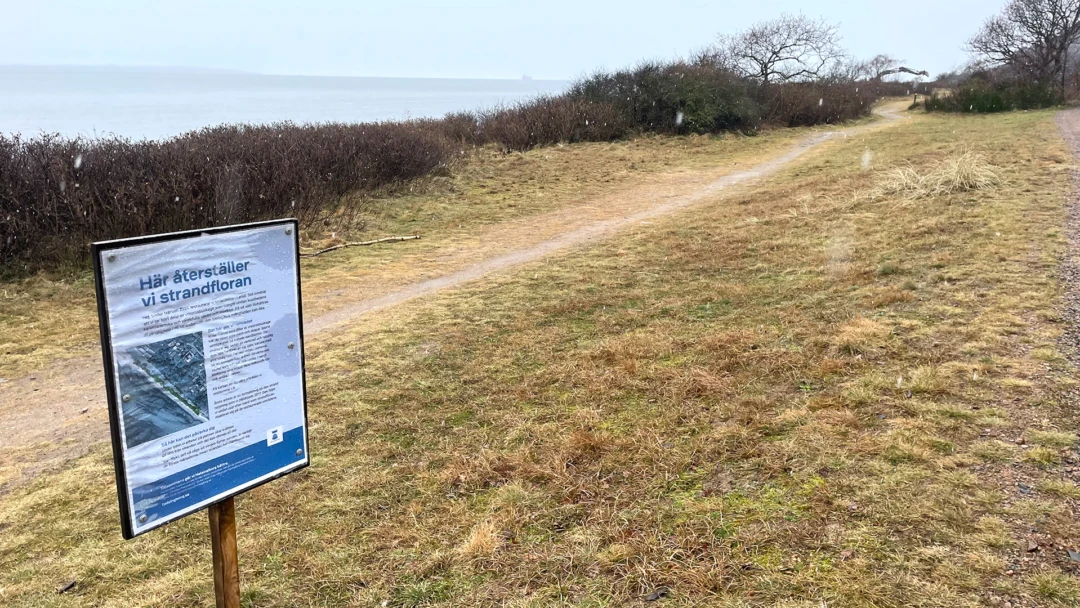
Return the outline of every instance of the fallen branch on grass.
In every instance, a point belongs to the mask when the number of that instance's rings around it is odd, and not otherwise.
[[[408,235],[406,236],[395,236],[387,237],[366,241],[345,243],[337,245],[313,252],[307,253],[301,252],[300,257],[313,257],[339,249],[356,246],[368,246],[386,242],[394,242],[421,239],[420,235]]]

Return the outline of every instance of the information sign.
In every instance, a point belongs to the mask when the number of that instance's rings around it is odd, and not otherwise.
[[[93,254],[116,476],[124,538],[131,538],[308,465],[308,452],[297,221],[278,221],[94,243]]]

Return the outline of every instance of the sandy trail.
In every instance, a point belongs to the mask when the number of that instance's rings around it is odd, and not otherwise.
[[[373,297],[354,290],[352,299],[328,293],[345,304],[305,319],[305,337],[311,339],[329,329],[376,311],[456,286],[575,247],[595,242],[617,231],[730,193],[736,186],[749,185],[780,170],[829,140],[853,135],[895,122],[903,117],[893,105],[876,112],[885,121],[806,136],[785,153],[742,170],[715,177],[720,171],[706,171],[605,196],[581,205],[492,226],[470,244],[448,252],[440,252],[439,275],[399,286],[382,285]],[[0,451],[9,452],[17,472],[0,475],[0,493],[28,480],[38,473],[85,453],[94,444],[108,440],[108,418],[100,357],[96,355],[59,362],[46,370],[9,382],[0,393]]]

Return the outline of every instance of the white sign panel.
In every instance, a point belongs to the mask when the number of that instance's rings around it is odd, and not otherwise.
[[[309,464],[296,220],[270,222],[97,243],[93,247],[114,456],[124,536],[128,539]]]

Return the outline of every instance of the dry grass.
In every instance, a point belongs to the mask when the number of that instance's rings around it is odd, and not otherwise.
[[[841,352],[851,355],[869,354],[884,347],[884,343],[889,333],[888,328],[879,323],[863,317],[859,317],[840,327],[835,340],[835,345]]]
[[[33,371],[56,360],[91,353],[98,347],[98,330],[92,277],[85,274],[43,274],[14,282],[0,283],[0,378],[11,379]]]
[[[457,553],[466,558],[473,558],[490,557],[500,545],[502,540],[495,526],[490,522],[485,521],[475,526],[463,543],[457,549]]]
[[[1060,358],[1031,355],[1057,351],[1058,263],[1068,175],[1046,156],[1064,150],[1047,112],[983,118],[922,117],[894,130],[841,140],[746,196],[710,204],[575,253],[369,319],[311,345],[309,371],[313,467],[243,496],[238,507],[245,603],[262,606],[632,606],[653,589],[669,588],[663,606],[888,606],[1069,605],[1076,601],[1075,568],[1060,549],[1080,538],[1064,465],[1078,458],[1070,439],[1047,430],[1076,428],[1073,407],[1060,399],[1076,372]],[[212,602],[205,518],[193,517],[127,544],[118,538],[109,453],[104,448],[0,500],[0,597],[11,606],[196,606]],[[923,165],[977,143],[1003,175],[999,189],[956,193],[930,207],[848,196],[873,184],[859,158],[870,147],[877,166]],[[78,579],[77,592],[57,596],[55,585]],[[1025,551],[1033,529],[1042,549]],[[911,298],[877,299],[895,289]],[[1046,444],[1022,448],[1019,436]]]
[[[473,246],[486,228],[584,204],[604,193],[631,190],[644,184],[685,179],[685,174],[719,167],[734,170],[766,155],[774,155],[808,132],[803,129],[783,129],[752,137],[729,135],[721,137],[648,137],[612,143],[594,143],[543,148],[524,153],[502,154],[491,148],[478,149],[454,165],[451,173],[422,179],[384,192],[377,198],[363,201],[364,212],[351,218],[364,232],[344,231],[338,226],[303,233],[304,246],[322,247],[343,242],[399,234],[423,234],[423,240],[402,245],[347,250],[303,261],[305,312],[310,317],[349,300],[342,288],[352,290],[358,298],[369,297],[388,286],[404,284],[441,271],[439,261],[464,246]],[[97,355],[97,326],[92,279],[83,271],[58,271],[0,283],[0,378],[12,379],[35,371],[58,359]]]
[[[872,191],[875,196],[881,197],[899,195],[911,199],[940,197],[962,192],[982,190],[993,188],[1001,183],[1000,171],[986,161],[984,155],[970,151],[966,151],[937,162],[926,170],[921,171],[911,166],[893,168],[883,174]]]

